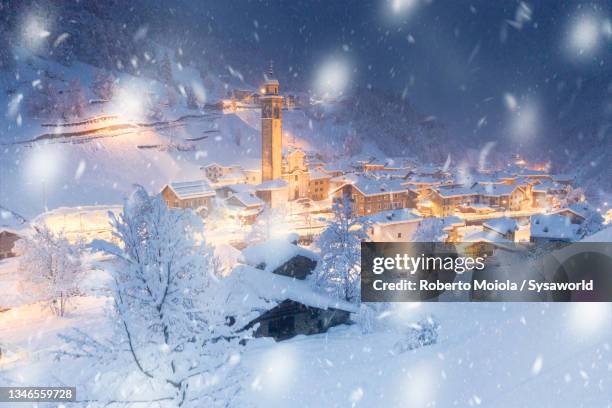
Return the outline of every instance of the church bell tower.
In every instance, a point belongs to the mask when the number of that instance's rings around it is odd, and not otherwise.
[[[260,99],[261,105],[261,129],[262,151],[262,181],[272,180],[281,178],[282,154],[282,102],[283,97],[279,95],[279,84],[278,80],[274,78],[272,63],[271,62],[262,91],[263,94]]]

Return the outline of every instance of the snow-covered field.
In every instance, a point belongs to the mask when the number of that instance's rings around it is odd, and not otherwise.
[[[476,406],[503,407],[609,407],[612,383],[612,305],[605,303],[580,304],[482,303],[417,303],[398,305],[378,315],[372,332],[363,333],[357,324],[333,328],[326,334],[296,337],[279,343],[263,338],[250,341],[239,364],[247,375],[241,382],[242,392],[231,406],[318,407],[382,406],[415,407],[456,407]],[[111,326],[106,310],[109,300],[104,290],[108,276],[104,270],[91,271],[87,277],[86,294],[76,299],[67,317],[56,317],[30,298],[16,295],[19,277],[16,260],[0,261],[0,302],[12,308],[0,314],[0,343],[5,356],[0,362],[0,383],[10,385],[76,385],[78,390],[90,389],[93,383],[99,388],[99,368],[93,368],[91,361],[66,359],[56,362],[54,352],[66,347],[58,336],[74,327],[98,337],[108,333]],[[436,344],[401,353],[394,352],[394,345],[403,338],[405,329],[426,316],[433,316],[440,324],[440,336]],[[128,399],[138,399],[143,379],[136,376],[128,381],[108,384],[105,392]],[[86,400],[92,396],[79,393],[77,399]],[[84,401],[75,406],[88,406]]]

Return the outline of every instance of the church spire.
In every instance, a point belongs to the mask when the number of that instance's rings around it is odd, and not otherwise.
[[[267,74],[267,79],[269,80],[274,79],[274,73],[273,64],[273,60],[270,60],[269,65],[268,71]]]

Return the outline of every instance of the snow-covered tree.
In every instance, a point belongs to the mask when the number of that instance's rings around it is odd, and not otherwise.
[[[39,227],[32,236],[23,238],[16,243],[18,253],[23,254],[19,259],[19,269],[20,275],[23,279],[20,289],[29,295],[33,294],[38,298],[47,303],[53,313],[57,316],[65,316],[70,299],[79,293],[79,284],[83,269],[81,261],[81,245],[73,245],[62,235],[55,235],[45,227]]]
[[[57,106],[59,102],[58,91],[54,85],[46,81],[36,87],[34,87],[27,97],[27,109],[30,115],[35,118],[45,119],[52,117],[57,111]]]
[[[286,210],[279,207],[273,208],[266,206],[256,219],[247,237],[247,241],[253,243],[262,242],[270,239],[282,237],[288,235],[290,231]]]
[[[171,83],[173,78],[172,73],[172,67],[170,59],[167,51],[159,61],[157,65],[157,74],[159,79],[163,82],[167,84]]]
[[[429,218],[424,218],[420,223],[413,235],[412,241],[417,242],[440,242],[445,240],[447,235],[443,228],[444,226],[444,220],[434,217]]]
[[[64,120],[68,121],[74,119],[84,117],[85,109],[87,104],[85,96],[85,92],[78,79],[75,79],[70,81],[66,89],[61,92],[58,106],[57,107],[58,111]]]
[[[339,298],[354,302],[359,301],[360,291],[360,272],[361,242],[368,240],[367,231],[367,221],[354,216],[349,202],[346,197],[343,202],[334,203],[334,216],[316,243],[321,250],[321,260],[316,272],[316,282],[317,286]]]
[[[116,90],[116,77],[112,73],[102,69],[97,69],[94,80],[91,86],[92,92],[99,98],[105,100],[111,100]]]
[[[574,209],[585,217],[584,221],[580,225],[579,230],[582,236],[586,236],[591,235],[601,230],[604,226],[604,218],[600,212],[596,209],[592,207],[587,201],[582,201],[577,203],[570,206],[570,208]]]
[[[95,358],[102,363],[112,365],[107,381],[122,381],[124,376],[135,371],[155,389],[151,400],[161,399],[171,401],[171,406],[215,406],[230,399],[241,386],[234,375],[242,347],[239,342],[247,333],[238,334],[228,318],[236,315],[225,308],[223,281],[213,273],[214,258],[201,236],[203,229],[201,218],[190,210],[168,209],[160,195],[151,198],[141,186],[128,198],[120,215],[110,214],[111,223],[120,246],[104,241],[94,241],[93,247],[115,257],[112,320],[116,323],[112,337],[104,340],[96,339],[82,332],[63,337],[73,346],[72,350],[64,353],[71,356]]]

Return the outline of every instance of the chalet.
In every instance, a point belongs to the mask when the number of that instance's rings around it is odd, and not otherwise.
[[[240,192],[229,196],[224,202],[228,213],[239,219],[246,224],[253,224],[257,216],[263,209],[265,203],[260,198],[249,192]]]
[[[317,258],[314,253],[284,240],[273,240],[245,249],[243,253],[245,264],[237,266],[229,277],[235,282],[235,290],[231,295],[243,303],[245,298],[257,316],[246,324],[245,328],[256,327],[254,335],[258,337],[272,337],[277,340],[284,340],[300,334],[308,335],[326,332],[330,327],[350,322],[350,314],[357,311],[356,306],[348,302],[332,298],[313,289],[312,284],[305,280],[312,272],[317,264]]]
[[[557,207],[559,203],[567,194],[571,188],[569,186],[544,180],[532,187],[532,205],[536,207],[547,208]]]
[[[16,256],[15,247],[15,243],[22,237],[22,231],[26,226],[26,219],[14,212],[0,207],[0,259]]]
[[[457,207],[474,204],[479,202],[479,193],[473,189],[465,187],[440,187],[433,190],[431,195],[432,209],[433,216],[445,216],[452,215]]]
[[[473,207],[476,204],[492,208],[516,211],[521,209],[529,204],[528,194],[523,187],[516,185],[486,183],[484,184],[477,183],[469,187],[464,186],[460,187],[456,187],[440,186],[432,190],[431,198],[432,204],[432,211],[435,216],[445,216],[453,214],[457,210]]]
[[[161,192],[163,198],[169,208],[191,208],[203,214],[207,214],[213,206],[215,196],[215,192],[206,180],[196,180],[194,181],[172,182],[164,187]]]
[[[589,208],[587,203],[578,203],[554,211],[550,214],[555,214],[567,217],[571,220],[571,223],[576,224],[581,224],[587,219]]]
[[[531,242],[536,243],[565,242],[572,242],[577,241],[580,237],[579,230],[579,226],[571,222],[571,218],[556,214],[550,214],[548,215],[535,215],[530,217],[530,226]]]
[[[226,166],[216,163],[211,163],[201,168],[204,172],[207,179],[211,181],[216,183],[220,177],[224,176],[231,173],[236,172],[241,170],[240,166],[235,165],[233,166]]]
[[[415,209],[405,208],[380,212],[369,217],[370,225],[368,233],[372,241],[379,242],[404,242],[409,241],[420,224],[422,217],[415,213]]]
[[[16,256],[15,249],[15,244],[21,237],[17,231],[4,228],[0,228],[0,259],[2,259]]]
[[[494,184],[487,185],[479,185],[479,196],[478,203],[514,211],[520,210],[529,201],[527,195],[523,188],[516,185]]]
[[[346,179],[346,183],[332,192],[333,199],[341,199],[346,196],[350,199],[353,212],[359,216],[363,216],[372,214],[383,211],[405,208],[414,208],[416,194],[412,192],[398,180],[377,180],[362,176],[354,176]]]

